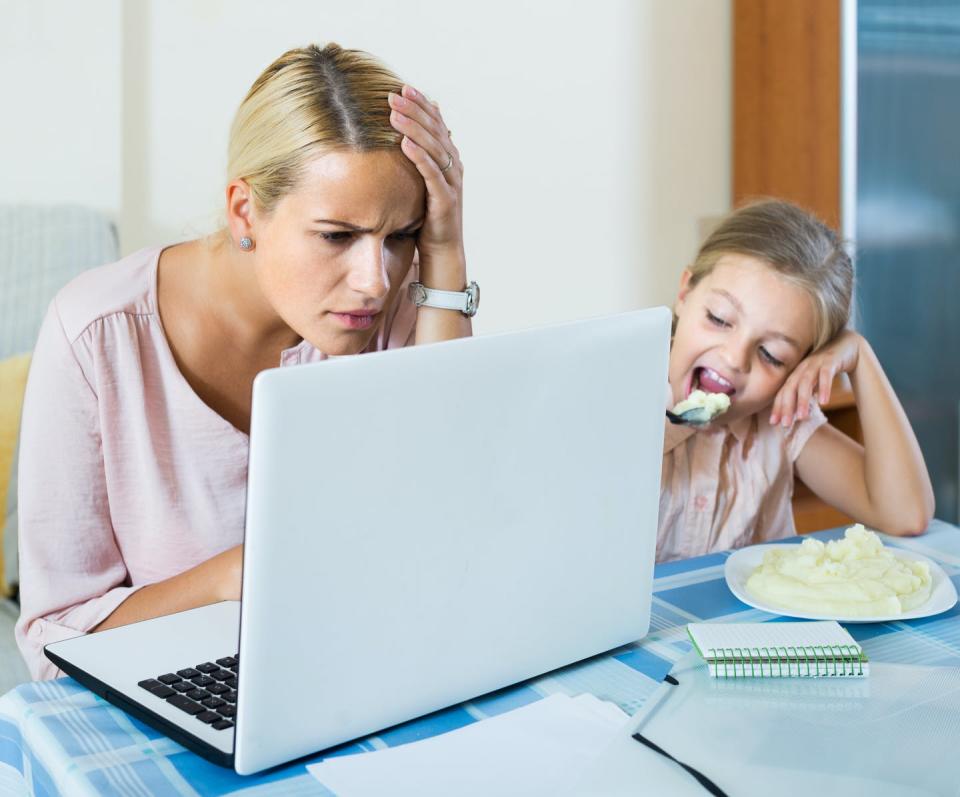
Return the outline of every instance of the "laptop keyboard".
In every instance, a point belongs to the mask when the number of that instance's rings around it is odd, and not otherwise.
[[[188,714],[218,730],[228,729],[234,726],[237,679],[239,668],[239,654],[208,662],[141,681],[138,685]]]

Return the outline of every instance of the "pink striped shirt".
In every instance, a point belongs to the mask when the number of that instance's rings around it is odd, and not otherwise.
[[[34,679],[54,678],[60,673],[41,652],[45,644],[90,631],[140,587],[172,577],[243,541],[248,438],[198,398],[177,367],[157,310],[157,270],[161,248],[150,248],[81,275],[61,290],[51,305],[39,335],[29,375],[22,417],[19,472],[20,618],[16,627],[16,639]],[[367,351],[409,345],[413,342],[416,311],[412,303],[400,298]],[[306,341],[281,353],[280,367],[318,361],[327,357]]]
[[[812,404],[810,417],[789,429],[769,425],[767,413],[757,414],[734,422],[699,431],[665,422],[658,535],[656,560],[660,562],[691,557],[787,537],[796,534],[791,505],[794,483],[794,464],[808,440],[826,420],[820,408]]]

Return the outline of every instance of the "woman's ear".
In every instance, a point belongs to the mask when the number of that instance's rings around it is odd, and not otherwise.
[[[226,209],[227,225],[235,242],[239,242],[244,237],[255,238],[254,233],[253,205],[250,188],[245,180],[239,179],[230,182],[226,188]]]

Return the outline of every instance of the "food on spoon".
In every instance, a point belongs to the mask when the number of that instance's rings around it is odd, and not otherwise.
[[[688,397],[675,405],[671,411],[677,416],[694,411],[699,411],[693,420],[698,423],[707,423],[730,408],[730,396],[724,393],[709,393],[698,389],[692,391]]]

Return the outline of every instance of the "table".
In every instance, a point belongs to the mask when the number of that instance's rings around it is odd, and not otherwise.
[[[117,709],[66,677],[54,681],[26,683],[0,697],[0,794],[77,795],[281,795],[332,795],[306,772],[305,764],[322,759],[318,756],[246,778],[209,763]],[[774,620],[775,616],[745,606],[730,593],[722,576],[727,552],[656,566],[650,634],[641,642],[405,724],[359,742],[344,746],[326,755],[342,755],[399,745],[469,724],[557,692],[573,695],[587,691],[612,701],[631,714],[641,706],[677,660],[691,650],[684,626],[690,621],[751,622]],[[960,667],[960,604],[944,614],[914,621],[848,625],[848,629],[872,660]],[[924,536],[908,539],[884,537],[884,543],[926,555],[940,564],[960,588],[960,528],[935,520]],[[841,528],[815,533],[822,540],[842,536]]]

